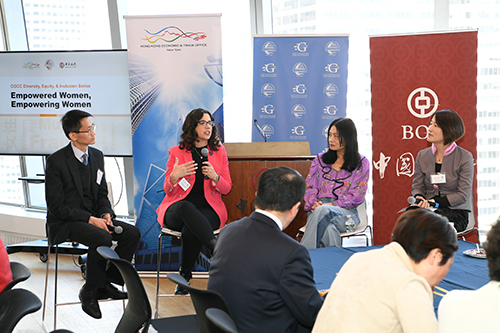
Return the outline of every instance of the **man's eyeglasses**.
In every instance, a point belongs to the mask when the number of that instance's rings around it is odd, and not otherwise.
[[[202,120],[197,122],[199,123],[198,124],[202,126],[204,126],[208,124],[209,125],[213,127],[214,125],[215,127],[215,121],[207,121],[209,122]]]
[[[97,126],[96,124],[92,124],[88,130],[84,131],[75,131],[75,133],[87,133],[89,135],[96,130]]]

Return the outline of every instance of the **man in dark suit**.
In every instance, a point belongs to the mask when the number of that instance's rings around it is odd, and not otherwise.
[[[67,146],[57,151],[48,157],[45,172],[45,189],[47,208],[47,233],[52,244],[62,242],[69,239],[89,246],[87,261],[87,274],[86,283],[80,290],[79,297],[82,303],[82,309],[89,315],[97,319],[102,317],[97,299],[127,299],[127,294],[117,289],[110,282],[123,285],[123,281],[119,272],[113,264],[106,269],[107,263],[95,250],[100,246],[112,246],[112,240],[119,241],[115,251],[123,258],[130,261],[139,242],[140,232],[138,228],[127,223],[115,220],[115,216],[108,198],[107,184],[104,172],[104,158],[102,152],[89,146],[95,143],[95,125],[92,121],[92,114],[79,110],[73,110],[66,113],[61,120],[62,125],[65,135],[72,141]],[[108,226],[122,226],[123,230],[120,234],[110,231]]]
[[[300,328],[310,331],[322,304],[322,300],[316,288],[313,278],[313,271],[308,250],[289,236],[282,232],[296,216],[305,192],[306,183],[297,171],[284,167],[277,167],[264,172],[259,179],[256,197],[254,201],[256,209],[250,216],[225,226],[220,232],[211,265],[208,289],[218,292],[225,298],[234,317],[238,329],[240,333],[252,332],[295,332]]]

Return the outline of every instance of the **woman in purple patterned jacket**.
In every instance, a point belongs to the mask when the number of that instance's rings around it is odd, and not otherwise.
[[[340,118],[331,123],[328,130],[328,141],[329,149],[324,153],[320,153],[313,161],[306,180],[307,186],[305,197],[305,211],[309,211],[305,233],[300,243],[309,248],[332,246],[341,246],[340,232],[346,232],[345,223],[349,214],[354,221],[356,226],[360,223],[356,207],[365,200],[369,175],[370,163],[367,158],[359,154],[356,128],[352,120],[348,118]]]

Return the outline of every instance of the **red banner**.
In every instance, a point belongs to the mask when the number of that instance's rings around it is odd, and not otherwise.
[[[391,234],[400,209],[408,205],[407,199],[411,194],[412,181],[417,153],[421,150],[430,146],[426,139],[428,126],[433,113],[442,109],[450,109],[459,113],[465,123],[466,135],[456,143],[472,153],[475,162],[477,160],[476,143],[476,127],[477,49],[477,31],[419,34],[375,37],[370,38],[372,94],[373,178],[373,208],[374,240],[375,244],[385,244],[390,242]],[[474,172],[473,197],[475,217],[477,227],[477,168]],[[477,233],[471,233],[471,241],[476,241]]]

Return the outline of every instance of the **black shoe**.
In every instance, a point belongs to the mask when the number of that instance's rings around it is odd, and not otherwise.
[[[182,285],[176,285],[174,293],[176,295],[185,295],[189,294],[189,291],[181,286]],[[189,285],[189,282],[188,283]]]
[[[92,287],[89,288],[85,283],[80,290],[79,294],[79,298],[82,304],[83,311],[93,318],[98,319],[103,318],[99,307],[97,296],[97,289]]]
[[[98,288],[97,291],[97,297],[99,300],[106,299],[110,298],[116,300],[125,299],[129,298],[127,292],[121,291],[119,290],[110,283],[109,284],[108,282],[104,288]]]
[[[181,286],[182,285],[176,285],[176,287],[174,293],[176,295],[185,295],[189,294],[189,291]],[[191,276],[190,272],[188,273],[187,274],[181,271],[179,274],[181,276],[185,279],[188,285],[190,285],[189,281],[190,281]]]

